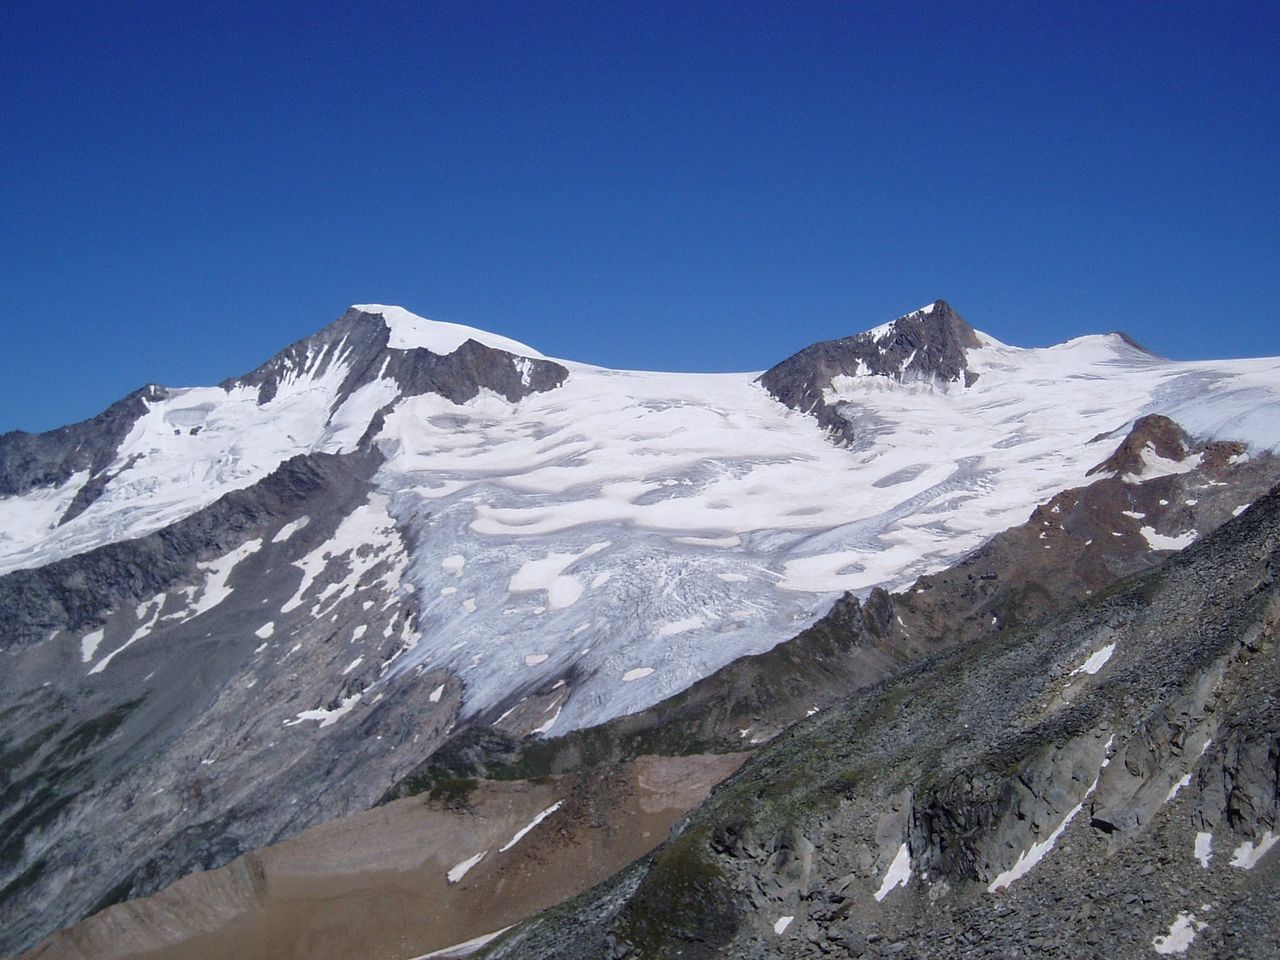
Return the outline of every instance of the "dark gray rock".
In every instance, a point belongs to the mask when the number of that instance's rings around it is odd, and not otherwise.
[[[335,400],[334,409],[354,391],[381,376],[396,380],[402,397],[434,393],[460,404],[474,398],[481,389],[489,389],[513,402],[533,393],[550,390],[562,384],[569,372],[560,364],[540,358],[521,358],[470,339],[449,355],[440,356],[426,349],[399,350],[389,348],[389,329],[380,316],[351,308],[334,322],[317,333],[287,347],[251,373],[225,381],[220,385],[228,389],[238,385],[257,387],[259,403],[267,403],[276,395],[281,379],[306,368],[320,375],[340,359],[349,369]]]
[[[282,379],[302,373],[320,377],[339,361],[345,364],[348,371],[332,401],[331,414],[356,390],[382,376],[396,381],[399,397],[434,393],[463,404],[487,388],[513,402],[533,393],[555,389],[569,376],[563,365],[545,359],[519,357],[469,339],[450,355],[441,356],[424,349],[398,350],[389,348],[389,329],[379,315],[351,309],[322,330],[287,347],[252,372],[219,384],[225,391],[242,386],[257,389],[258,404],[268,403],[275,397]],[[127,472],[129,465],[117,463],[120,444],[147,409],[147,403],[166,398],[168,389],[150,384],[128,395],[94,418],[37,435],[19,431],[0,435],[0,496],[21,495],[33,489],[61,485],[80,471],[90,474],[59,522],[65,523],[88,509],[116,477]],[[380,429],[382,412],[375,416],[364,438],[367,442]]]
[[[0,496],[20,495],[34,488],[61,485],[75,473],[86,470],[95,475],[108,467],[115,459],[117,448],[136,422],[146,411],[146,401],[162,399],[166,393],[163,387],[149,385],[133,392],[91,419],[39,434],[14,431],[0,435]]]
[[[364,489],[383,458],[374,450],[354,455],[315,454],[291,458],[253,487],[229,493],[204,510],[146,537],[113,543],[33,570],[19,570],[0,577],[0,610],[5,618],[0,634],[0,651],[42,641],[55,631],[76,631],[101,624],[109,611],[154,595],[191,576],[197,563],[227,552],[267,524],[297,515],[321,500],[323,490],[339,485]]]
[[[968,369],[965,350],[981,345],[973,328],[944,301],[938,300],[929,307],[895,320],[887,331],[877,336],[869,332],[837,340],[817,342],[766,371],[759,381],[770,394],[792,409],[813,414],[821,425],[846,443],[856,441],[856,428],[823,398],[835,376],[861,374],[889,378],[902,382],[920,380],[971,385],[977,376]]]

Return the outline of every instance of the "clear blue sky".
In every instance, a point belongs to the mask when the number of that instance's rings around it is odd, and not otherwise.
[[[762,369],[812,341],[853,333],[940,297],[997,338],[1037,346],[1089,332],[1124,329],[1160,353],[1179,358],[1280,354],[1280,4],[1274,3],[527,3],[212,3],[10,0],[0,14],[0,303],[0,429],[44,429],[90,415],[141,383],[208,384],[242,372],[361,301],[400,303],[421,314],[496,330],[556,355],[614,366],[699,370]]]

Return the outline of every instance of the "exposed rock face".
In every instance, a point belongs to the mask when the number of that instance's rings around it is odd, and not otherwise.
[[[569,374],[562,365],[542,358],[520,357],[469,339],[447,355],[439,355],[425,348],[389,349],[390,327],[381,320],[382,315],[351,308],[339,319],[316,334],[286,348],[250,374],[223,382],[226,390],[239,385],[257,386],[260,404],[269,402],[276,394],[282,380],[302,369],[311,369],[318,376],[339,359],[340,351],[348,372],[334,398],[334,410],[357,389],[382,377],[396,381],[399,396],[416,396],[433,392],[459,404],[475,398],[483,388],[490,390],[513,402],[534,393],[558,387]]]
[[[302,425],[323,440],[325,423],[362,391],[374,390],[374,402],[357,405],[356,431],[340,453],[318,449],[286,459],[266,476],[139,538],[121,538],[46,564],[0,576],[0,649],[8,661],[0,676],[1,819],[5,839],[0,852],[0,952],[7,952],[110,903],[156,891],[193,870],[220,866],[240,853],[334,816],[365,808],[439,745],[456,712],[462,690],[453,677],[421,668],[396,680],[390,668],[417,640],[418,600],[402,581],[409,549],[372,477],[384,460],[372,442],[386,410],[398,399],[432,392],[458,404],[489,390],[512,402],[563,383],[568,371],[550,360],[522,357],[468,338],[441,355],[421,347],[393,348],[383,316],[353,309],[317,334],[293,345],[248,375],[201,394],[200,411],[248,386],[261,408],[300,383],[324,396],[323,422]],[[130,482],[133,461],[120,458],[120,446],[153,404],[183,393],[150,386],[89,421],[42,435],[10,434],[0,439],[0,494],[18,494],[88,474],[62,518],[64,523],[88,510],[113,481]],[[335,722],[364,698],[378,707],[358,724]],[[196,433],[203,427],[178,416],[160,432]],[[386,735],[388,750],[366,750],[357,745]]]
[[[44,490],[54,494],[74,479],[57,526],[64,526],[89,511],[111,488],[140,491],[142,500],[155,482],[153,458],[189,459],[192,476],[205,475],[207,488],[222,491],[242,485],[245,473],[262,476],[294,454],[351,452],[379,430],[384,414],[401,398],[434,394],[460,404],[489,391],[512,402],[560,386],[569,374],[562,365],[542,358],[519,356],[469,338],[442,355],[423,347],[391,347],[391,325],[382,315],[353,308],[323,330],[288,347],[249,374],[224,381],[219,388],[173,389],[152,385],[134,392],[93,419],[40,434],[13,432],[0,436],[0,498]],[[129,505],[120,510],[116,530],[109,521],[80,540],[91,545],[152,532],[160,525],[130,527],[149,511]],[[167,435],[196,437],[213,420],[225,420],[225,448],[210,450],[184,449]],[[293,400],[312,393],[305,423],[296,422],[298,406],[276,412],[271,406],[284,386]],[[261,412],[256,419],[234,409],[254,396]],[[193,496],[189,514],[211,501]],[[241,459],[237,448],[246,441],[255,450]],[[83,552],[84,546],[54,553],[54,557]],[[236,424],[259,437],[235,434]],[[34,556],[19,565],[29,567],[39,565]],[[164,415],[147,417],[156,408]]]
[[[439,704],[412,695],[408,685],[377,683],[400,651],[416,609],[410,596],[378,598],[379,561],[342,600],[343,565],[337,564],[301,593],[316,600],[277,620],[267,642],[254,635],[256,595],[280,597],[296,588],[276,583],[300,557],[334,539],[334,525],[372,492],[369,480],[379,457],[369,454],[299,458],[254,488],[231,495],[167,532],[1,580],[15,584],[12,603],[36,594],[63,600],[28,617],[34,637],[51,624],[49,609],[69,622],[99,594],[113,596],[110,608],[127,610],[163,590],[186,598],[184,583],[201,583],[205,566],[257,534],[265,543],[260,563],[233,573],[230,598],[187,623],[158,624],[148,642],[175,647],[176,659],[132,658],[126,649],[112,665],[118,699],[102,699],[101,689],[78,704],[51,690],[15,706],[11,729],[56,720],[40,739],[9,741],[14,805],[3,812],[16,826],[8,893],[16,902],[53,903],[72,912],[151,892],[195,868],[207,868],[300,828],[384,798],[430,792],[465,778],[505,779],[557,775],[648,754],[743,750],[770,741],[791,724],[952,645],[984,642],[1062,611],[1077,597],[1156,562],[1140,528],[1211,531],[1276,480],[1272,459],[1200,458],[1189,471],[1145,478],[1111,476],[1063,493],[952,569],[924,579],[900,595],[876,590],[863,602],[848,595],[813,627],[767,653],[741,659],[654,708],[555,741],[529,740],[502,731],[512,721],[484,715],[450,738],[460,690],[446,675],[417,681],[442,693]],[[158,803],[127,789],[135,782],[153,782],[178,803],[137,819],[140,830],[118,829],[110,836],[118,855],[105,855],[101,837],[73,825],[117,818],[116,804]],[[316,726],[373,683],[386,699],[358,728]],[[139,616],[112,614],[79,625],[104,624],[103,650],[119,648],[149,617],[146,601]],[[1053,779],[1066,760],[1056,753],[1025,775],[1039,793],[1067,797]],[[211,704],[192,702],[190,667],[207,683],[231,679]],[[1122,825],[1144,814],[1123,796],[1093,819]],[[85,904],[68,893],[57,865],[76,863],[76,892],[98,898]],[[336,689],[325,682],[357,654],[364,660]],[[381,732],[401,746],[392,757],[368,747]],[[28,670],[49,652],[38,646],[23,655]],[[548,690],[545,703],[531,697],[533,713],[542,716],[557,692]],[[313,707],[318,719],[297,726],[298,709]],[[205,635],[246,638],[240,643],[210,645]],[[812,860],[801,834],[786,842]],[[91,785],[102,777],[116,781],[106,792]],[[237,780],[250,790],[242,796],[227,785]],[[1200,456],[1192,444],[1182,451],[1185,461]],[[198,662],[183,653],[184,646],[202,651]],[[368,638],[345,639],[361,624]],[[267,656],[245,656],[255,643]],[[266,713],[251,704],[280,703]],[[143,669],[159,674],[139,684]]]
[[[1149,467],[1147,456],[1149,452],[1166,461],[1183,462],[1189,454],[1190,440],[1183,430],[1170,418],[1160,415],[1149,415],[1136,421],[1129,435],[1111,457],[1089,471],[1089,475],[1108,473],[1124,477],[1140,477]],[[1242,452],[1240,447],[1236,444],[1234,452]]]
[[[62,489],[0,504],[6,518],[49,507],[27,527],[32,552],[8,551],[0,599],[0,951],[28,946],[49,931],[320,823],[462,778],[534,779],[654,754],[729,753],[770,743],[792,724],[898,675],[954,646],[985,650],[1138,572],[1228,521],[1277,480],[1263,379],[1277,362],[1142,370],[1099,342],[1048,382],[1062,355],[1000,347],[975,386],[968,365],[977,336],[941,302],[839,350],[818,351],[777,380],[803,401],[845,376],[870,389],[831,413],[852,430],[851,408],[876,416],[875,399],[924,398],[933,408],[885,406],[882,433],[854,438],[871,450],[839,449],[744,377],[693,378],[573,367],[514,353],[480,330],[468,338],[358,309],[244,377],[216,387],[141,393],[104,422],[101,451],[76,431],[0,446],[14,488],[72,475]],[[1045,726],[1014,757],[1030,800],[998,770],[979,767],[953,797],[914,780],[897,783],[875,821],[873,866],[890,874],[901,850],[930,849],[940,875],[985,878],[1009,869],[1006,845],[1023,840],[1006,807],[1064,816],[1078,801],[1077,781],[1100,763],[1099,741]],[[656,932],[676,901],[674,937],[734,950],[756,909],[698,857],[679,854],[680,887],[644,886],[629,943]],[[1146,827],[1173,744],[1124,755],[1144,789],[1099,782],[1087,820],[1113,844]],[[1228,410],[1250,410],[1249,444],[1197,442],[1170,421],[1142,420],[1090,486],[1071,488],[1122,439],[1110,427],[1173,402],[1214,427]],[[768,833],[767,869],[821,889],[824,841],[798,820]],[[1258,744],[1248,743],[1224,777],[1224,803],[1238,811],[1266,809],[1266,780],[1252,776]],[[1077,402],[1071,433],[1056,433],[1062,404],[1084,380],[1112,386],[1123,408]],[[1028,520],[903,593],[882,590],[963,555],[1049,496]],[[755,850],[761,831],[729,829],[716,848]],[[1170,709],[1194,715],[1216,701],[1197,687]],[[961,436],[963,445],[939,459],[927,436]],[[965,847],[949,831],[997,836]]]
[[[1280,745],[1280,487],[1205,540],[1140,577],[1033,630],[999,632],[925,660],[878,687],[791,729],[753,759],[687,820],[679,836],[639,866],[503,940],[490,957],[957,957],[1046,952],[1065,957],[1144,957],[1177,942],[1177,929],[1190,927],[1199,955],[1270,958],[1280,917],[1276,852]]]
[[[944,301],[940,300],[881,328],[841,339],[816,343],[767,370],[759,381],[778,400],[793,409],[813,414],[823,426],[846,441],[853,441],[852,426],[827,404],[823,394],[831,387],[833,379],[840,376],[878,376],[905,382],[918,380],[970,386],[976,375],[969,371],[964,351],[981,345],[975,330]]]
[[[9,952],[112,902],[156,891],[191,870],[207,869],[308,825],[372,805],[385,788],[428,755],[444,737],[462,691],[447,675],[422,674],[378,684],[416,636],[417,599],[399,586],[406,550],[369,478],[381,458],[368,452],[293,460],[253,487],[233,493],[159,533],[0,579],[0,600],[8,613],[0,685],[0,820],[4,825],[0,862],[0,952]],[[357,724],[336,722],[355,702],[376,699],[377,707]],[[385,737],[399,749],[367,750],[359,745]],[[419,681],[439,690],[433,699],[416,692]],[[58,640],[86,632],[78,644]]]
[[[266,526],[297,517],[325,500],[328,492],[338,487],[368,491],[370,479],[382,459],[374,450],[359,455],[343,456],[316,454],[292,458],[255,486],[227,494],[205,510],[147,537],[108,544],[82,555],[30,570],[19,570],[0,578],[0,609],[5,610],[6,628],[0,636],[0,651],[45,640],[51,633],[103,626],[107,612],[161,594],[183,580],[198,577],[197,564],[229,552]]]
[[[149,385],[131,393],[94,418],[39,434],[14,431],[0,435],[0,496],[20,495],[34,488],[61,485],[77,472],[88,471],[97,477],[115,460],[118,445],[146,409],[146,401],[159,399],[166,393],[162,387]]]

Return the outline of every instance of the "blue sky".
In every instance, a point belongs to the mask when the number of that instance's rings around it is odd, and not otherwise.
[[[208,384],[245,371],[358,302],[400,303],[421,314],[496,330],[553,354],[612,366],[690,370],[762,369],[815,340],[853,333],[940,297],[997,338],[1039,346],[1084,333],[1124,329],[1158,352],[1180,358],[1280,354],[1280,72],[1278,4],[794,3],[69,3],[15,0],[0,13],[0,302],[0,429],[45,429],[91,415],[141,383]]]

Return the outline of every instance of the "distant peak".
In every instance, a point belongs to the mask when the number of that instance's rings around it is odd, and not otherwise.
[[[822,425],[852,442],[851,427],[828,402],[828,394],[840,378],[858,380],[881,378],[902,383],[932,383],[944,390],[959,382],[965,389],[975,383],[979,375],[969,369],[967,351],[984,346],[979,334],[945,301],[939,300],[873,329],[840,339],[815,343],[766,371],[759,379],[767,391],[790,408],[815,413]]]
[[[1117,338],[1129,346],[1151,356],[1159,356],[1126,332],[1117,330],[1111,332],[1110,336]]]
[[[1150,414],[1137,419],[1124,440],[1106,460],[1087,471],[1087,475],[1109,474],[1123,478],[1174,472],[1185,472],[1200,461],[1189,463],[1190,439],[1183,429],[1169,417],[1159,414]],[[1186,469],[1180,467],[1184,462]]]
[[[936,301],[887,323],[839,342],[852,344],[864,344],[883,354],[889,353],[902,354],[906,361],[896,369],[878,369],[871,372],[902,378],[912,376],[937,376],[945,380],[957,380],[966,368],[964,350],[982,346],[978,333],[944,299]],[[910,372],[906,366],[917,360]]]
[[[398,350],[425,349],[442,356],[450,354],[468,340],[473,340],[486,346],[519,356],[542,358],[543,354],[531,347],[516,340],[461,324],[427,319],[396,305],[372,304],[355,304],[350,309],[362,314],[381,317],[390,332],[388,347]]]
[[[945,300],[936,300],[920,308],[907,316],[924,315],[929,315],[937,311],[940,313],[955,313]]]
[[[890,326],[896,326],[900,324],[914,324],[925,328],[931,339],[949,336],[956,338],[963,347],[980,347],[979,337],[973,327],[944,300],[936,300],[931,303],[894,321]]]

